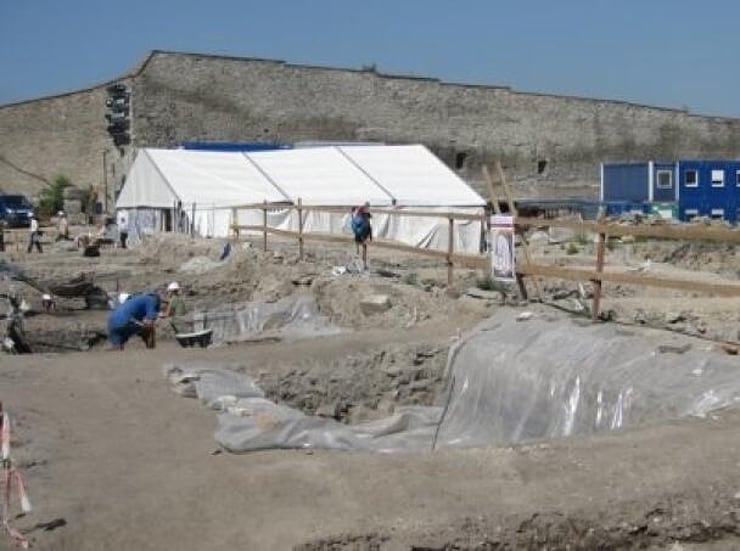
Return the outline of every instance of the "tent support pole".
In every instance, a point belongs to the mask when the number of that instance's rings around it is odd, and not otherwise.
[[[448,239],[447,264],[447,283],[448,287],[452,287],[453,277],[453,270],[454,266],[453,262],[454,244],[454,218],[450,217],[448,219],[449,224]]]
[[[267,224],[267,202],[265,199],[263,207],[263,251],[267,252],[267,241],[268,237]]]
[[[299,258],[302,262],[304,258],[304,248],[303,227],[304,221],[303,217],[302,200],[301,198],[297,198],[298,224],[298,231],[299,253]]]
[[[190,236],[191,238],[194,237],[195,229],[195,221],[196,203],[194,203],[193,202],[191,211]]]

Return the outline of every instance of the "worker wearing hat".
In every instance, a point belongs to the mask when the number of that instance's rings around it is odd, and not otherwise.
[[[176,318],[184,316],[186,313],[186,306],[184,301],[180,294],[181,289],[179,283],[174,281],[167,286],[167,306],[164,313],[164,317]]]

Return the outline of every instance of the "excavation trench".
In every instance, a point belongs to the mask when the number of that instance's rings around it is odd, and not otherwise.
[[[717,409],[740,404],[740,382],[737,377],[737,359],[684,336],[643,329],[627,330],[615,324],[594,324],[544,310],[523,321],[517,321],[521,311],[504,309],[463,336],[449,348],[432,344],[396,346],[323,365],[305,361],[275,369],[243,373],[194,365],[166,366],[167,376],[180,393],[198,397],[219,413],[218,443],[229,451],[238,452],[270,448],[330,448],[393,452],[455,447],[505,446],[520,442],[607,431],[651,421],[665,420],[689,415],[704,416]]]

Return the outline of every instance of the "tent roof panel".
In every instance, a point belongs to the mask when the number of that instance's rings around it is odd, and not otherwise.
[[[399,206],[484,206],[484,199],[423,145],[403,145],[401,146],[340,146],[341,150],[394,197]]]
[[[242,153],[189,150],[144,149],[139,151],[117,203],[120,208],[143,206],[169,209],[179,199],[185,206],[194,204],[204,207],[226,207],[267,202],[271,203],[302,200],[305,205],[348,206],[368,202],[377,206],[390,205],[395,200],[397,206],[435,206],[446,207],[483,206],[484,200],[425,147],[420,145],[398,146],[336,146]]]
[[[288,200],[261,172],[239,153],[179,150],[171,150],[149,149],[148,153],[183,203],[200,205],[227,206],[263,202],[280,202]]]
[[[283,192],[295,203],[300,197],[304,204],[328,206],[337,205],[345,206],[361,204],[367,201],[374,205],[390,205],[393,199],[359,168],[350,161],[335,147],[318,147],[287,150],[246,153]]]

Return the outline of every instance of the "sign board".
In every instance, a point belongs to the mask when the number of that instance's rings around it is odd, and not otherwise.
[[[503,215],[492,215],[490,221],[490,244],[492,268],[492,276],[494,280],[511,282],[515,280],[515,250],[514,227],[514,217]]]

